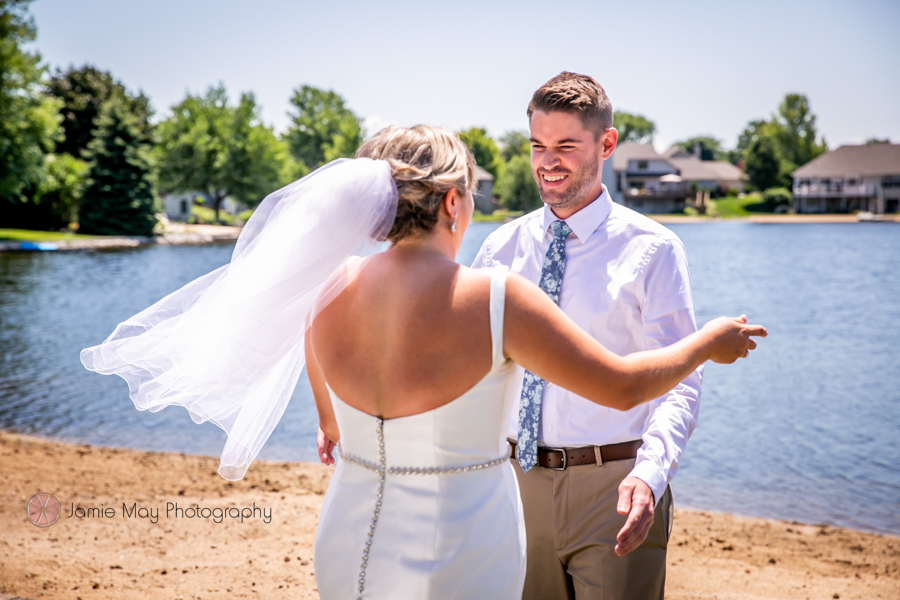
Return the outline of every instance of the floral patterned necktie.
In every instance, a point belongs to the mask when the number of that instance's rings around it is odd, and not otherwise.
[[[537,441],[544,380],[526,369],[524,378],[518,417],[518,438],[516,447],[517,459],[524,472],[528,472],[537,462]],[[539,287],[558,305],[563,274],[566,261],[565,241],[572,229],[563,221],[556,221],[551,224],[553,239],[543,261]]]

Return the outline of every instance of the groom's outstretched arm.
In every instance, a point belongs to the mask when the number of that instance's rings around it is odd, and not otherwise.
[[[700,367],[666,395],[651,402],[649,414],[644,424],[642,436],[643,445],[638,452],[634,468],[620,487],[619,512],[630,515],[618,537],[617,553],[624,554],[639,546],[645,539],[653,520],[653,510],[675,474],[689,438],[697,424],[703,367]],[[667,346],[696,331],[688,266],[683,245],[677,238],[659,242],[652,250],[653,254],[647,265],[644,281],[645,297],[641,307],[645,348],[652,349]]]

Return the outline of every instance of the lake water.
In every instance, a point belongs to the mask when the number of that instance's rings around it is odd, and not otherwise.
[[[687,246],[698,323],[722,314],[747,316],[768,326],[770,335],[750,357],[732,366],[708,365],[705,377],[699,426],[689,444],[673,486],[678,505],[900,534],[900,355],[896,339],[900,333],[900,224],[767,225],[723,223],[671,226]],[[232,245],[162,246],[116,251],[0,254],[0,429],[101,445],[219,455],[225,435],[212,424],[195,425],[181,408],[171,408],[155,414],[134,410],[123,379],[89,373],[80,365],[79,350],[102,341],[121,322],[187,282],[229,261]],[[316,414],[306,380],[302,377],[291,403],[260,457],[287,460],[315,460]],[[467,265],[495,224],[472,224],[458,260]]]

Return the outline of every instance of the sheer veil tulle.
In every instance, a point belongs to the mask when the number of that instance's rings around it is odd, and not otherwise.
[[[362,158],[337,160],[266,197],[241,232],[229,263],[191,282],[121,324],[102,344],[81,351],[81,361],[88,370],[121,376],[128,384],[131,398],[138,409],[155,412],[171,405],[184,406],[196,424],[210,420],[228,433],[218,472],[229,481],[241,479],[281,417],[305,364],[304,335],[315,313],[343,290],[363,264],[353,256],[366,256],[390,231],[397,209],[397,192],[388,162]]]

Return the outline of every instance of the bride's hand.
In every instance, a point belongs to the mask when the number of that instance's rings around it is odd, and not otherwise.
[[[757,345],[751,336],[766,337],[767,333],[765,327],[758,325],[748,325],[746,315],[737,318],[721,317],[707,323],[701,329],[711,337],[710,360],[717,363],[728,364],[735,362],[738,358],[747,357],[750,350],[755,349]]]
[[[331,465],[335,463],[332,453],[335,446],[335,443],[328,438],[320,427],[317,432],[317,445],[319,457],[321,462],[326,465]]]

